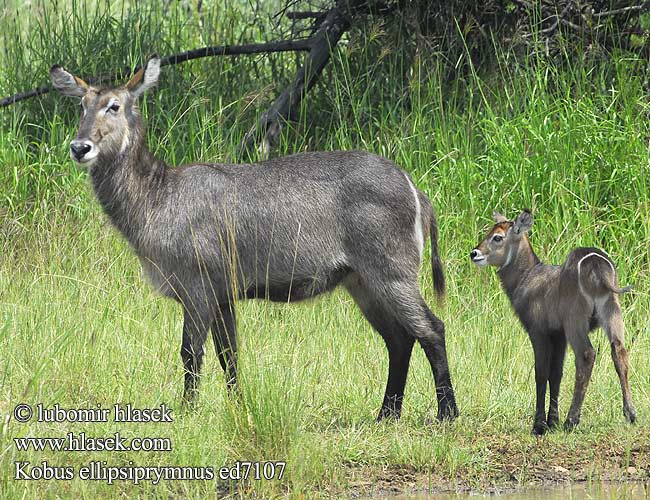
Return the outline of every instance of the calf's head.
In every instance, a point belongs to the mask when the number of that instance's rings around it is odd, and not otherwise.
[[[99,157],[112,158],[125,151],[140,126],[139,114],[135,104],[139,96],[157,83],[160,70],[160,59],[154,55],[125,85],[111,88],[96,88],[89,85],[80,78],[71,74],[57,64],[50,69],[51,83],[61,94],[81,98],[82,113],[77,134],[70,144],[70,153],[73,160],[81,164],[92,165]]]
[[[471,261],[481,267],[491,265],[500,268],[507,266],[512,260],[516,253],[520,241],[530,229],[534,220],[531,213],[527,208],[519,214],[515,220],[509,220],[498,212],[494,212],[493,216],[496,223],[479,244],[470,253]]]

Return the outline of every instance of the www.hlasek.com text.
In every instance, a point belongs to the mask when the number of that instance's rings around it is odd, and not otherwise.
[[[186,481],[190,480],[207,481],[217,478],[224,481],[269,480],[282,479],[286,465],[284,461],[271,462],[237,462],[233,465],[216,468],[209,466],[137,466],[131,461],[126,465],[110,465],[105,461],[93,461],[76,469],[75,466],[51,466],[45,460],[38,464],[32,464],[28,461],[15,461],[14,480],[72,480],[76,478],[85,481],[101,481],[111,485],[117,481],[130,482],[137,485],[142,482],[150,482],[155,485],[162,481]]]
[[[170,438],[164,437],[137,437],[127,438],[116,432],[110,436],[89,436],[84,432],[75,433],[70,432],[64,437],[24,437],[14,438],[15,447],[19,451],[50,451],[59,452],[64,451],[68,452],[117,451],[144,451],[149,452],[172,451],[172,443]]]

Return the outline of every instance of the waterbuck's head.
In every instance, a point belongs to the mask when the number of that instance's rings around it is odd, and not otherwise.
[[[519,246],[520,241],[531,228],[533,223],[533,217],[529,209],[525,209],[519,214],[515,220],[509,220],[498,212],[494,212],[493,216],[496,223],[487,234],[477,247],[470,252],[470,257],[473,262],[481,267],[491,265],[500,268],[507,266],[512,260],[516,253]]]
[[[90,166],[99,158],[111,159],[124,152],[141,126],[136,102],[138,97],[157,83],[160,71],[160,58],[154,55],[125,85],[111,88],[97,88],[89,85],[80,78],[71,74],[57,64],[50,69],[50,76],[54,88],[64,95],[81,98],[82,114],[77,134],[70,145],[70,153],[73,160],[81,164]]]

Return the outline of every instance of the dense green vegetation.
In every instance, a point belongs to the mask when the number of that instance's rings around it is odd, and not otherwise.
[[[452,424],[423,424],[435,407],[434,383],[422,351],[416,348],[407,385],[403,419],[397,423],[375,424],[388,368],[384,345],[343,291],[304,305],[286,306],[251,301],[239,304],[241,399],[227,398],[222,372],[210,347],[196,412],[181,412],[180,311],[174,303],[156,296],[140,278],[138,260],[100,212],[84,173],[69,159],[68,150],[79,116],[75,103],[54,93],[0,110],[0,383],[2,498],[87,497],[155,494],[161,497],[200,498],[211,492],[256,493],[262,496],[332,494],[348,488],[367,492],[379,478],[412,473],[421,488],[455,485],[476,486],[539,479],[537,471],[560,463],[575,477],[599,478],[605,466],[610,475],[635,464],[647,480],[650,402],[650,295],[650,179],[648,102],[645,89],[646,63],[622,52],[600,59],[587,54],[552,65],[538,59],[515,63],[506,56],[488,70],[472,67],[455,82],[444,81],[438,55],[398,49],[407,45],[382,24],[372,24],[365,33],[352,33],[304,104],[298,121],[286,130],[277,154],[304,150],[367,149],[389,157],[408,170],[419,187],[431,197],[439,217],[442,254],[449,286],[446,304],[435,310],[447,324],[449,360],[462,417]],[[598,355],[579,430],[535,439],[530,434],[534,401],[533,355],[526,335],[513,316],[493,272],[472,267],[467,254],[490,223],[494,208],[510,216],[529,206],[537,217],[530,239],[544,261],[560,262],[575,245],[602,246],[617,262],[622,284],[632,283],[638,291],[622,298],[631,368],[630,381],[640,420],[633,428],[624,423],[618,382],[603,332],[591,334]],[[185,11],[182,2],[170,2],[168,8],[101,2],[92,7],[73,1],[36,1],[26,8],[11,0],[0,13],[1,95],[45,84],[49,67],[56,62],[83,76],[104,73],[118,66],[139,64],[148,53],[166,54],[208,44],[264,40],[269,18],[249,19],[249,2],[220,2],[200,18]],[[294,54],[265,57],[212,58],[163,69],[160,86],[143,101],[151,149],[172,165],[195,161],[235,161],[240,139],[296,67]],[[221,466],[239,460],[287,460],[283,480],[236,483],[167,481],[160,484],[121,482],[13,481],[15,461],[77,466],[99,459],[115,465]],[[175,409],[173,424],[117,424],[19,423],[9,416],[18,402],[75,408],[129,404],[150,408],[164,403]],[[174,445],[171,452],[19,452],[13,442],[19,436],[59,437],[71,431],[97,436],[168,436]],[[573,386],[573,355],[568,353],[560,403],[563,417],[568,407]],[[422,287],[430,305],[435,306],[429,268],[423,265]]]

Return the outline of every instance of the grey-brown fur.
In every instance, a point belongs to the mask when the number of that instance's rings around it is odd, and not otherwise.
[[[209,328],[230,388],[236,383],[236,350],[234,300],[244,298],[264,298],[276,301],[295,301],[319,295],[341,284],[347,288],[371,324],[384,337],[389,353],[389,375],[380,417],[399,417],[412,346],[417,338],[431,363],[437,390],[439,418],[454,418],[457,411],[447,363],[444,325],[426,306],[417,283],[423,240],[429,233],[432,244],[432,266],[437,294],[444,293],[444,278],[437,248],[437,224],[431,204],[423,193],[415,189],[407,175],[389,160],[361,151],[298,154],[255,164],[194,164],[172,169],[146,149],[145,132],[135,104],[136,97],[157,82],[160,60],[154,57],[125,87],[94,89],[56,65],[51,72],[53,85],[64,94],[83,96],[84,114],[70,152],[75,160],[88,165],[94,190],[106,214],[135,250],[151,283],[163,294],[178,301],[185,312],[181,353],[185,370],[184,398],[191,400],[196,391],[206,338]]]
[[[573,400],[564,425],[568,430],[579,423],[582,404],[595,360],[595,351],[587,334],[599,326],[604,329],[611,343],[611,353],[620,382],[623,396],[623,413],[629,422],[636,421],[636,414],[631,397],[628,380],[628,356],[623,344],[624,330],[618,294],[630,291],[629,287],[619,289],[614,264],[606,253],[599,249],[580,247],[571,252],[562,266],[544,264],[536,257],[526,234],[532,225],[532,215],[526,209],[513,222],[495,212],[496,223],[483,240],[470,254],[471,259],[480,266],[491,265],[498,267],[498,275],[516,313],[528,333],[534,349],[537,399],[533,433],[540,435],[559,423],[558,398],[567,340],[573,349],[576,360],[576,376]],[[548,415],[544,414],[547,383],[550,387],[550,402]]]

